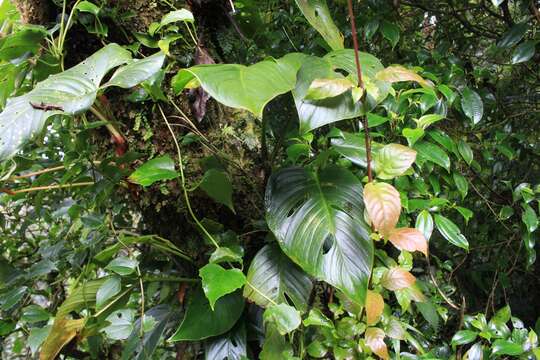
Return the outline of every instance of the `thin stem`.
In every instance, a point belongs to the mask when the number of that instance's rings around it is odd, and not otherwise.
[[[362,76],[361,65],[359,59],[359,49],[357,33],[354,14],[353,9],[352,0],[348,0],[348,6],[349,18],[351,26],[352,36],[355,56],[355,60],[357,72],[358,82],[358,87],[365,90],[363,81]],[[362,119],[365,136],[366,160],[367,164],[367,168],[368,182],[372,182],[373,180],[371,164],[372,155],[371,152],[371,143],[369,131],[368,122],[365,115]]]
[[[170,132],[176,147],[178,156],[179,166],[180,171],[181,185],[186,203],[187,208],[190,215],[195,222],[199,228],[211,241],[216,248],[221,248],[217,242],[213,237],[206,229],[198,219],[192,210],[186,185],[184,173],[183,168],[183,163],[181,151],[178,141],[160,105],[158,105],[161,114]]]
[[[13,194],[24,193],[43,190],[49,190],[67,188],[78,187],[94,185],[96,183],[92,182],[78,182],[80,183],[65,184],[59,185],[55,185],[41,186],[28,188],[12,191]]]

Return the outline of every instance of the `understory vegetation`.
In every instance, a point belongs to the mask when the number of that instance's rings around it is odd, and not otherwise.
[[[0,0],[0,354],[2,359],[205,359],[209,360],[380,359],[540,359],[540,272],[537,259],[540,205],[540,1],[536,0],[67,0]]]

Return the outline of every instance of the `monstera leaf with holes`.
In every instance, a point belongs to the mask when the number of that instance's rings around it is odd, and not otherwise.
[[[331,166],[317,172],[308,169],[294,167],[285,169],[273,174],[269,181],[265,198],[266,216],[268,224],[284,252],[307,273],[325,281],[342,291],[354,301],[360,304],[364,303],[373,260],[373,245],[369,235],[369,228],[363,219],[364,207],[362,196],[363,190],[360,180],[349,171],[335,166]]]
[[[161,52],[141,60],[132,60],[129,51],[116,44],[109,44],[95,53],[79,64],[61,73],[54,75],[39,83],[31,91],[24,95],[8,99],[5,109],[0,115],[0,160],[4,160],[13,156],[28,141],[39,134],[48,118],[58,114],[75,115],[83,112],[91,107],[94,102],[99,91],[110,86],[125,88],[133,87],[149,78],[161,68],[165,57]],[[123,64],[128,64],[119,68],[107,83],[101,84],[102,80],[109,71]]]

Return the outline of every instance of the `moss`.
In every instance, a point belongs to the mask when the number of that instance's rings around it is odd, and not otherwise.
[[[14,0],[13,2],[16,7],[21,15],[21,19],[23,23],[43,25],[50,21],[51,12],[50,5],[47,0]]]

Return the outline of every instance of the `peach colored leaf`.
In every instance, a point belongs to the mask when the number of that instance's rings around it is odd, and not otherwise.
[[[381,285],[387,289],[393,291],[403,289],[408,287],[415,283],[416,278],[406,270],[402,268],[398,267],[392,267],[385,272],[381,279]]]
[[[383,311],[384,307],[384,302],[383,298],[379,293],[369,290],[368,289],[366,299],[366,305],[367,325],[372,325],[377,323]]]
[[[401,209],[401,202],[399,192],[390,184],[379,182],[381,183],[368,183],[364,188],[364,200],[369,218],[375,229],[384,235],[389,234],[395,227],[398,221]]]
[[[384,341],[385,334],[383,330],[375,327],[371,327],[366,330],[365,335],[365,340],[366,344],[371,350],[374,353],[382,359],[386,360],[390,358],[389,357],[387,347]]]
[[[427,241],[424,236],[419,230],[412,228],[401,228],[393,230],[390,234],[389,237],[390,242],[396,247],[401,250],[405,250],[410,252],[417,251],[421,251],[426,257],[428,253],[428,246]]]

